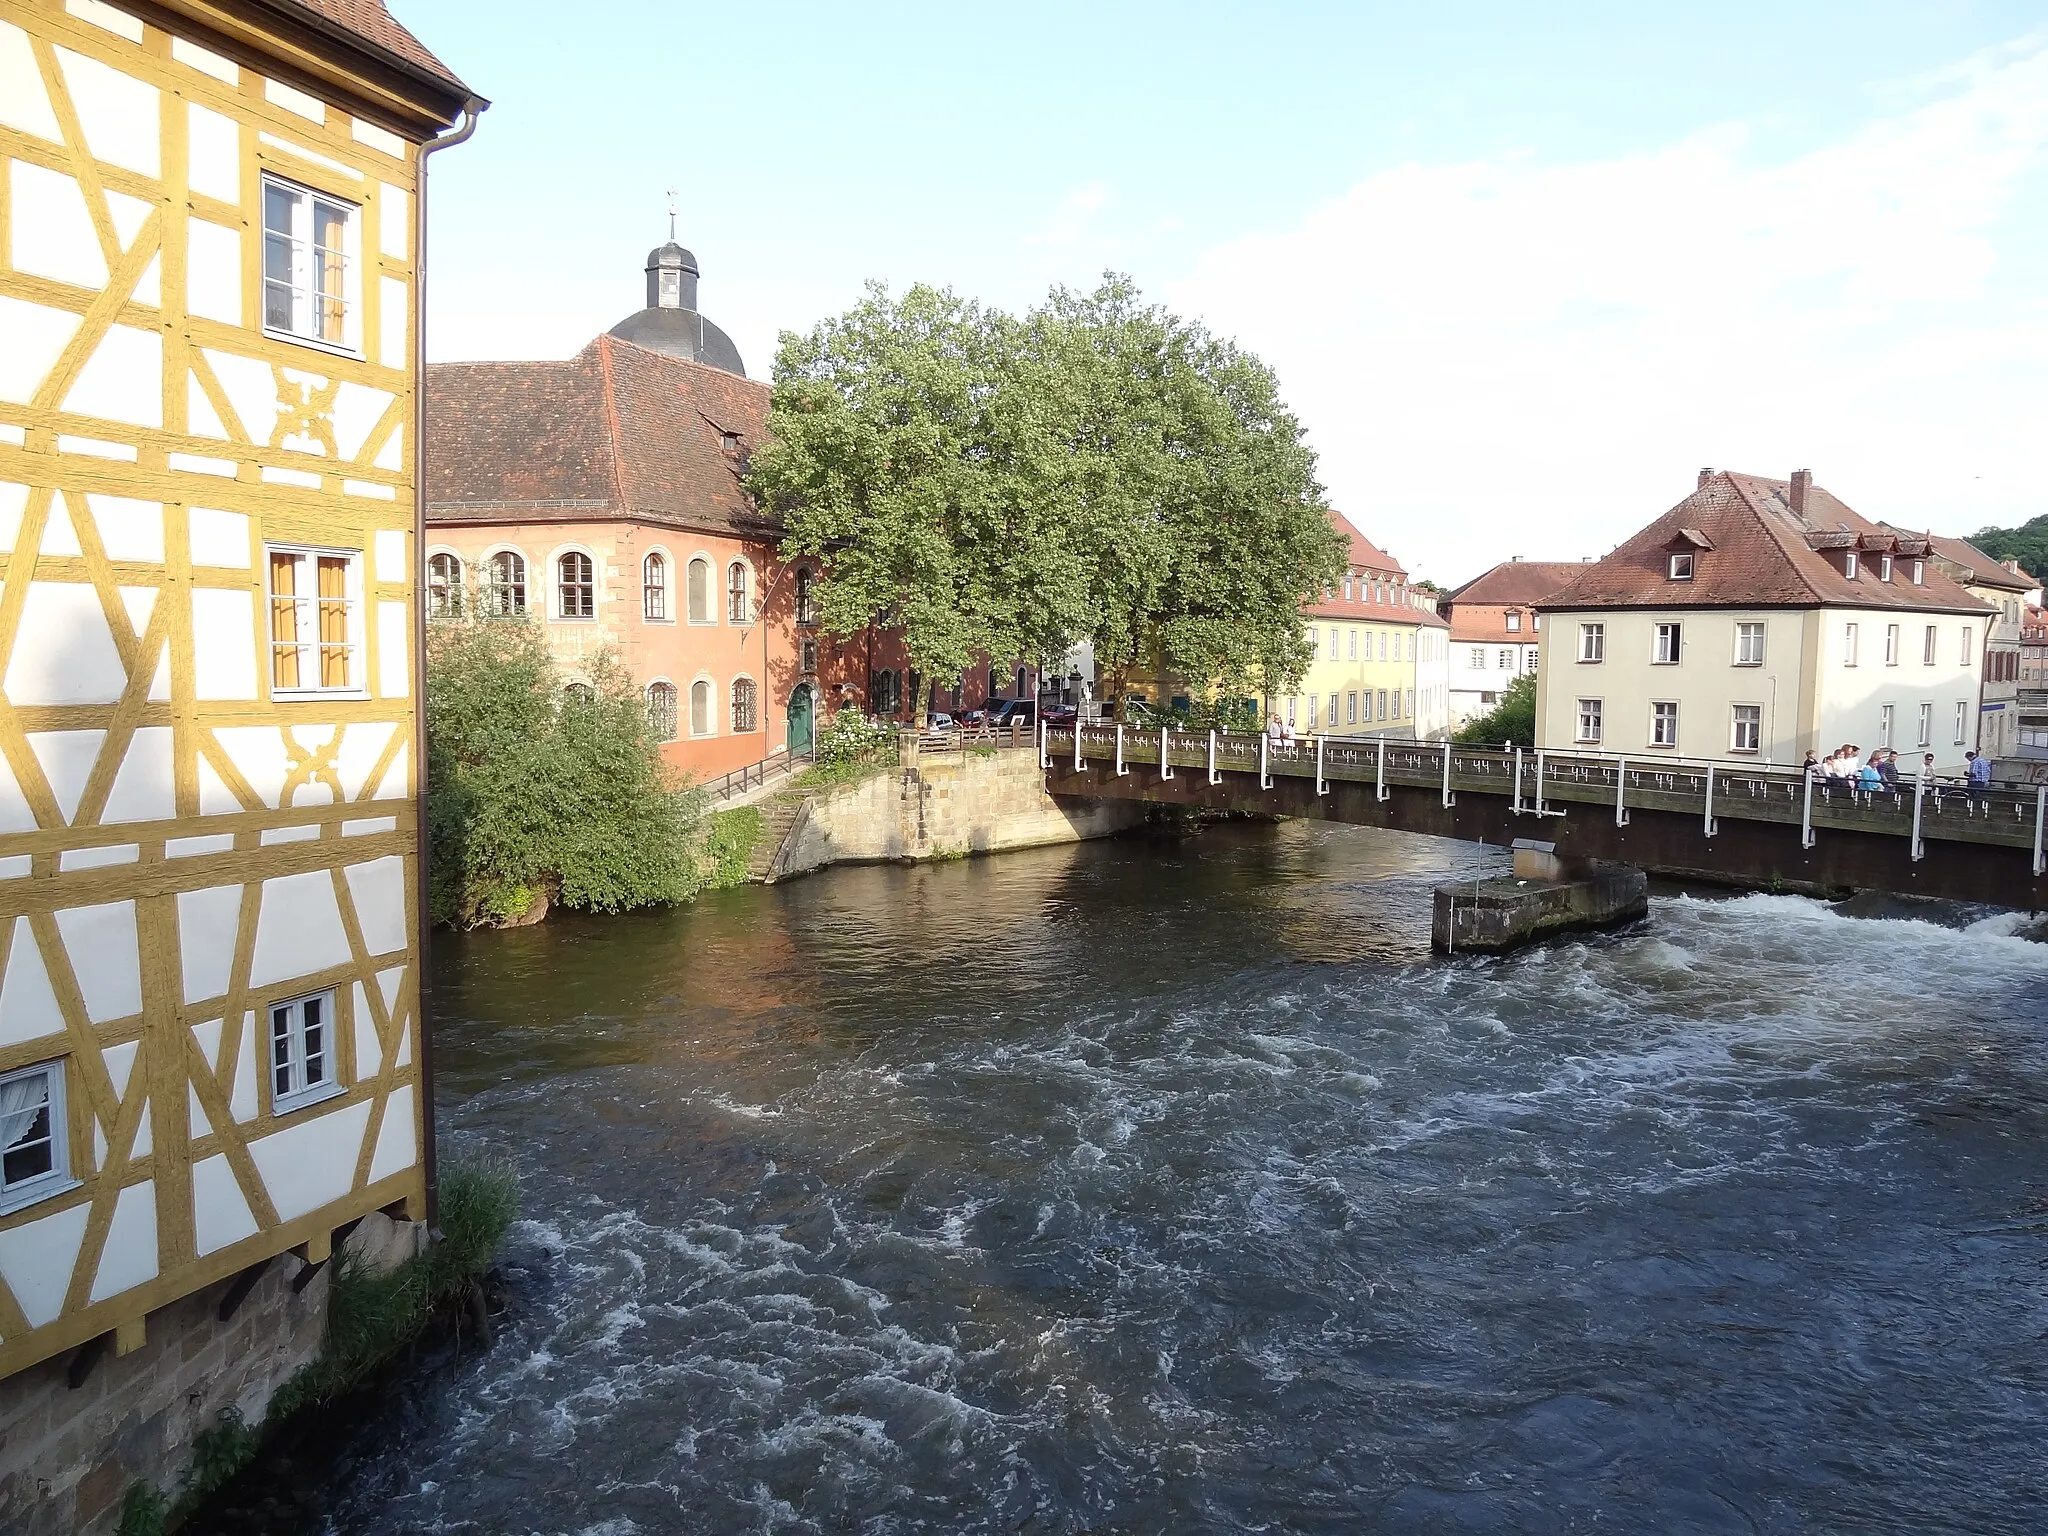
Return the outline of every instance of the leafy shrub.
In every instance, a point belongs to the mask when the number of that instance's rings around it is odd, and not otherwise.
[[[1496,747],[1504,744],[1534,747],[1536,703],[1536,676],[1531,673],[1518,676],[1503,690],[1494,709],[1460,729],[1453,738],[1457,744]]]
[[[758,806],[747,805],[713,813],[708,819],[709,824],[704,843],[705,887],[716,890],[732,889],[744,884],[748,878],[750,857],[763,832],[763,819]]]
[[[870,763],[879,760],[894,741],[894,728],[885,723],[870,720],[857,709],[843,709],[832,717],[817,741],[816,759],[821,765],[845,762]]]
[[[640,691],[610,653],[601,653],[589,667],[589,688],[562,688],[542,630],[529,619],[437,619],[428,635],[427,722],[431,907],[435,920],[464,927],[515,920],[542,898],[567,906],[608,912],[686,900],[700,882],[690,834],[701,813],[701,799],[678,784],[664,763]]]

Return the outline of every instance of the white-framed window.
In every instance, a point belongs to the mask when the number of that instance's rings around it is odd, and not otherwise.
[[[1383,721],[1391,718],[1389,704],[1388,690],[1377,690],[1377,703],[1379,718]]]
[[[1521,616],[1519,611],[1509,610],[1505,616],[1505,627],[1507,632],[1512,633],[1519,632],[1521,625]]]
[[[1930,746],[1932,741],[1932,722],[1933,704],[1924,701],[1919,707],[1917,746],[1924,748]]]
[[[1900,625],[1890,624],[1886,626],[1885,645],[1885,665],[1889,667],[1899,665],[1900,637]]]
[[[1359,724],[1358,694],[1356,691],[1351,691],[1346,694],[1346,724]]]
[[[1672,552],[1669,557],[1668,570],[1669,578],[1676,581],[1693,579],[1695,558],[1692,552]]]
[[[1856,551],[1845,551],[1844,558],[1844,575],[1851,580],[1859,579],[1860,561]]]
[[[797,569],[794,581],[795,622],[801,626],[810,626],[819,623],[820,613],[816,573],[810,566],[802,566]]]
[[[660,552],[651,552],[643,559],[643,618],[655,622],[668,622],[670,618],[668,594],[669,583],[668,562]]]
[[[69,1168],[68,1125],[65,1108],[63,1063],[52,1061],[0,1074],[0,1212],[12,1211],[75,1186]]]
[[[1887,553],[1879,556],[1878,567],[1878,579],[1883,582],[1891,582],[1893,578],[1893,557]]]
[[[1603,700],[1596,698],[1580,698],[1577,702],[1577,742],[1597,745],[1602,739],[1603,717]]]
[[[1856,667],[1859,663],[1859,647],[1860,631],[1858,623],[1850,622],[1845,625],[1843,648],[1843,666],[1848,667]]]
[[[341,1092],[334,1057],[335,1019],[334,993],[329,990],[269,1006],[271,1092],[273,1113],[284,1113]]]
[[[1361,717],[1363,723],[1371,724],[1374,720],[1373,701],[1373,694],[1371,690],[1365,690],[1362,694]]]
[[[1327,708],[1327,728],[1334,730],[1339,724],[1340,695],[1334,691],[1329,697]]]
[[[1965,625],[1961,630],[1961,639],[1960,662],[1965,668],[1973,664],[1973,627]]]
[[[1938,626],[1930,624],[1925,627],[1923,645],[1923,664],[1929,666],[1937,665]]]
[[[1498,665],[1501,670],[1513,671],[1515,664],[1515,652],[1513,648],[1501,648],[1498,652]]]
[[[356,318],[351,300],[358,287],[356,269],[357,208],[340,199],[265,173],[262,178],[264,244],[263,325],[272,334],[345,350],[356,349]]]
[[[1289,696],[1286,701],[1286,723],[1290,726],[1296,725],[1296,720],[1298,701],[1298,696]]]
[[[1967,721],[1968,701],[1958,700],[1955,705],[1953,727],[1953,745],[1964,746],[1967,740]]]
[[[1674,701],[1653,701],[1652,706],[1650,745],[1659,748],[1675,748],[1678,743],[1678,704]]]
[[[1346,632],[1347,636],[1348,660],[1358,660],[1358,641],[1359,631],[1355,628],[1349,628]]]
[[[1312,625],[1307,632],[1307,642],[1309,659],[1312,663],[1319,659],[1320,639],[1320,629]]]
[[[1348,602],[1353,601],[1354,587],[1353,573],[1347,570],[1343,578],[1342,588],[1344,600]]]
[[[488,617],[506,617],[522,615],[527,612],[526,563],[522,555],[512,550],[499,550],[488,556],[485,562],[481,599],[482,612]]]
[[[1655,625],[1655,646],[1653,662],[1660,665],[1676,665],[1680,661],[1682,650],[1682,626],[1676,622],[1665,622]]]
[[[704,678],[692,683],[690,701],[690,732],[693,737],[710,736],[714,731],[714,696],[712,683]]]
[[[1403,718],[1413,718],[1415,711],[1415,689],[1406,689],[1406,710]]]
[[[1526,647],[1525,656],[1526,670],[1533,673],[1539,668],[1539,648],[1535,646]]]
[[[733,734],[748,734],[757,730],[758,712],[758,689],[753,679],[740,676],[733,681],[730,692],[730,707],[731,727]]]
[[[647,685],[646,696],[650,725],[658,742],[667,742],[676,739],[678,723],[678,692],[673,684],[665,680],[658,680]]]
[[[713,571],[710,561],[699,555],[688,562],[686,576],[687,621],[692,624],[715,624],[712,600]]]
[[[1314,730],[1320,718],[1320,703],[1321,697],[1319,693],[1312,693],[1308,695],[1307,718],[1307,723],[1310,730]]]
[[[1913,560],[1910,565],[1910,578],[1913,585],[1924,585],[1925,565],[1924,560]]]
[[[454,616],[462,613],[464,584],[462,563],[457,555],[444,551],[431,555],[428,562],[428,601],[430,614],[436,616]]]
[[[1379,660],[1384,661],[1388,660],[1389,631],[1381,631],[1379,637]]]
[[[1739,622],[1736,627],[1736,652],[1735,663],[1739,666],[1761,666],[1765,659],[1765,647],[1766,625],[1762,622]]]
[[[594,567],[590,555],[580,551],[568,551],[559,557],[557,563],[558,616],[566,620],[592,620],[595,614],[595,588]]]
[[[1754,753],[1760,750],[1762,706],[1757,704],[1737,704],[1732,707],[1730,750],[1737,753]]]
[[[360,552],[271,546],[267,550],[272,697],[363,692]]]
[[[1338,659],[1341,654],[1338,632],[1336,626],[1330,626],[1328,638],[1329,648],[1329,655],[1332,660]]]
[[[751,616],[750,575],[747,566],[742,562],[737,560],[730,563],[727,571],[728,622],[737,625],[749,624]]]
[[[1895,705],[1888,703],[1881,706],[1878,745],[1887,748],[1894,746],[1895,722]]]
[[[1486,662],[1486,652],[1484,647],[1470,647],[1469,662],[1470,668],[1483,670]]]
[[[1604,661],[1604,623],[1583,623],[1579,627],[1580,633],[1579,662],[1584,663],[1598,663]]]

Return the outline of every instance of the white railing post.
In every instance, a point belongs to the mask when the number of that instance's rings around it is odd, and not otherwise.
[[[1814,776],[1809,770],[1803,774],[1805,780],[1803,800],[1801,834],[1801,847],[1810,848],[1815,845],[1815,836],[1812,824],[1812,809]]]
[[[1390,798],[1390,792],[1386,787],[1385,774],[1386,738],[1382,736],[1377,739],[1376,800],[1383,803]]]
[[[2044,864],[2044,819],[2048,819],[2048,786],[2040,786],[2037,791],[2033,863],[2033,872],[2038,877],[2048,870],[2048,864]]]
[[[1169,755],[1168,728],[1162,724],[1160,731],[1160,776],[1163,781],[1174,777]]]
[[[1260,788],[1263,790],[1271,787],[1269,760],[1269,749],[1270,737],[1265,733],[1260,734]]]
[[[1040,769],[1049,769],[1052,765],[1049,753],[1050,729],[1049,724],[1042,719],[1038,723]]]
[[[1124,776],[1127,772],[1124,759],[1124,739],[1125,727],[1120,721],[1115,728],[1115,749],[1114,770],[1115,776]]]
[[[1451,758],[1452,744],[1447,738],[1444,745],[1441,800],[1442,806],[1448,808],[1455,805],[1455,795],[1451,787]]]
[[[1526,813],[1522,798],[1523,749],[1516,745],[1513,749],[1513,779],[1511,803],[1511,814],[1518,815]]]
[[[1910,856],[1912,861],[1919,861],[1924,855],[1924,844],[1922,836],[1922,821],[1925,786],[1924,775],[1915,780]],[[2039,874],[2039,837],[2037,828],[2036,874]]]
[[[1217,730],[1210,728],[1208,740],[1208,758],[1207,779],[1210,786],[1220,782],[1220,775],[1217,768]]]
[[[1316,739],[1316,792],[1319,797],[1326,794],[1328,789],[1324,769],[1325,755],[1324,751],[1326,738],[1319,735]]]
[[[1084,728],[1083,722],[1078,714],[1073,727],[1074,734],[1073,769],[1078,772],[1084,768],[1083,734]]]
[[[1718,829],[1713,813],[1714,780],[1715,766],[1709,763],[1706,774],[1703,835],[1708,838],[1715,837]]]
[[[1630,815],[1625,805],[1626,758],[1616,758],[1616,783],[1615,824],[1619,827],[1624,827],[1630,824]]]

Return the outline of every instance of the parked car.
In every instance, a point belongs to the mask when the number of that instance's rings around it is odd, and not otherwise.
[[[1062,726],[1074,724],[1078,717],[1078,711],[1075,706],[1064,704],[1056,704],[1047,707],[1041,711],[1041,718],[1049,725]]]
[[[941,732],[957,729],[955,720],[951,714],[943,712],[934,712],[929,716],[928,727],[931,731]]]
[[[1007,730],[1035,725],[1037,714],[1036,700],[1006,700],[994,707],[989,723],[997,729]]]

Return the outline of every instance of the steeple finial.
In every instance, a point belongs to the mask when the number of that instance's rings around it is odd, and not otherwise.
[[[677,189],[673,188],[667,189],[668,205],[668,211],[670,222],[670,239],[672,243],[676,238],[677,198]]]

